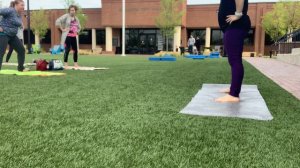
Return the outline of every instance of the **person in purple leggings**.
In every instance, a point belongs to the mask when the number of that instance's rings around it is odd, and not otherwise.
[[[220,27],[224,34],[224,46],[225,50],[228,55],[228,61],[231,67],[231,87],[221,91],[229,94],[225,96],[215,100],[218,102],[239,102],[240,100],[239,96],[241,91],[241,88],[244,76],[244,69],[242,59],[242,54],[243,50],[244,40],[250,29],[251,25],[250,19],[247,14],[248,10],[248,0],[221,0],[221,2],[218,14],[218,18]]]

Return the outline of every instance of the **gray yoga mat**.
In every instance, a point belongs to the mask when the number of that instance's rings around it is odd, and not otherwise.
[[[220,90],[231,87],[230,85],[224,84],[203,84],[202,88],[191,101],[180,113],[184,114],[205,116],[226,117],[235,117],[248,119],[261,120],[272,120],[273,118],[267,106],[256,85],[243,85],[240,96],[241,101],[238,103],[223,103],[215,102],[214,100],[219,97],[226,95],[225,93],[221,93]]]

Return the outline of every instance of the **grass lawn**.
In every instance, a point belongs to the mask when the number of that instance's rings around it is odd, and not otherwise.
[[[67,76],[46,78],[40,77],[0,76],[1,95],[0,116],[0,167],[113,167],[136,167],[191,168],[210,167],[214,168],[235,167],[258,167],[269,168],[280,167],[284,168],[299,167],[300,163],[300,101],[295,98],[259,72],[249,64],[245,62],[246,74],[244,84],[257,84],[274,118],[269,122],[230,118],[207,117],[191,116],[179,114],[180,110],[188,103],[201,87],[202,83],[229,83],[229,67],[225,59],[211,60],[194,60],[180,59],[176,62],[148,62],[146,57],[141,56],[123,57],[108,57],[80,56],[80,64],[85,66],[110,67],[108,71],[67,71]],[[30,62],[34,57],[28,55],[26,60]],[[2,67],[6,69],[16,67]]]

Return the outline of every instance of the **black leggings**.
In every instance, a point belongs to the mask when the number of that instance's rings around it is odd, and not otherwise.
[[[24,70],[25,54],[25,49],[22,43],[18,37],[16,36],[11,37],[11,36],[4,35],[0,35],[0,71],[2,67],[3,57],[4,55],[8,44],[16,51],[18,55],[17,54],[18,60],[18,71],[22,71]]]
[[[64,56],[64,62],[67,63],[68,61],[68,56],[71,49],[72,46],[73,53],[74,51],[73,56],[74,62],[77,63],[78,61],[78,53],[77,42],[77,38],[75,37],[67,37],[65,43],[66,46]]]
[[[9,62],[10,59],[13,51],[13,48],[10,44],[9,49],[9,50],[6,57],[6,62]],[[23,40],[20,39],[20,40],[23,45]]]

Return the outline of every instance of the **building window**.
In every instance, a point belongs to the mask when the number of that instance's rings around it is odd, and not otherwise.
[[[79,36],[79,43],[82,44],[92,44],[92,30],[88,29],[87,29],[83,31],[82,31]]]
[[[173,51],[173,49],[174,39],[172,38],[167,38],[169,39],[167,40],[165,37],[164,39],[164,51],[167,51],[167,44],[166,46],[167,42],[168,41],[168,51]]]
[[[96,40],[97,38],[96,42],[97,40],[97,45],[105,45],[106,43],[105,44],[106,40],[105,38],[106,38],[105,30],[99,30],[101,29],[97,30],[96,31]]]
[[[24,44],[28,44],[28,31],[26,28],[23,33],[24,33]],[[30,40],[31,44],[33,44],[35,40],[35,37],[31,29],[30,34]]]
[[[244,45],[254,45],[254,33],[255,35],[254,31],[255,33],[254,29],[251,29],[248,33],[248,34],[244,41]]]
[[[126,32],[126,53],[131,54],[152,54],[156,53],[159,49],[163,49],[164,39],[158,29],[127,29]],[[174,44],[170,44],[169,46],[170,50]],[[169,42],[170,43],[171,42],[171,38]]]
[[[274,44],[274,42],[268,34],[265,34],[265,45],[270,45]]]
[[[221,31],[223,30],[215,29],[213,31],[212,29],[211,36],[211,45],[223,45],[223,41],[224,33]],[[247,37],[245,38],[244,43],[246,45],[254,45],[254,31],[255,33],[254,29],[251,29],[248,33]]]
[[[211,45],[223,45],[223,32],[219,29],[214,29],[213,31],[212,29],[211,36]]]
[[[139,33],[138,29],[127,29],[126,32],[126,45],[131,48],[138,48],[140,43],[139,34]]]
[[[195,37],[196,40],[198,36],[199,37],[200,43],[200,45],[205,45],[206,30],[204,29],[190,29],[192,30],[188,30],[188,37],[189,39],[190,35],[194,35],[192,36]]]
[[[52,30],[48,29],[46,34],[44,38],[41,39],[41,43],[44,44],[51,44],[51,31]]]
[[[300,34],[298,30],[298,34],[293,37],[292,41],[295,42],[300,42]]]
[[[113,37],[112,42],[114,47],[119,47],[119,38],[117,37]]]

